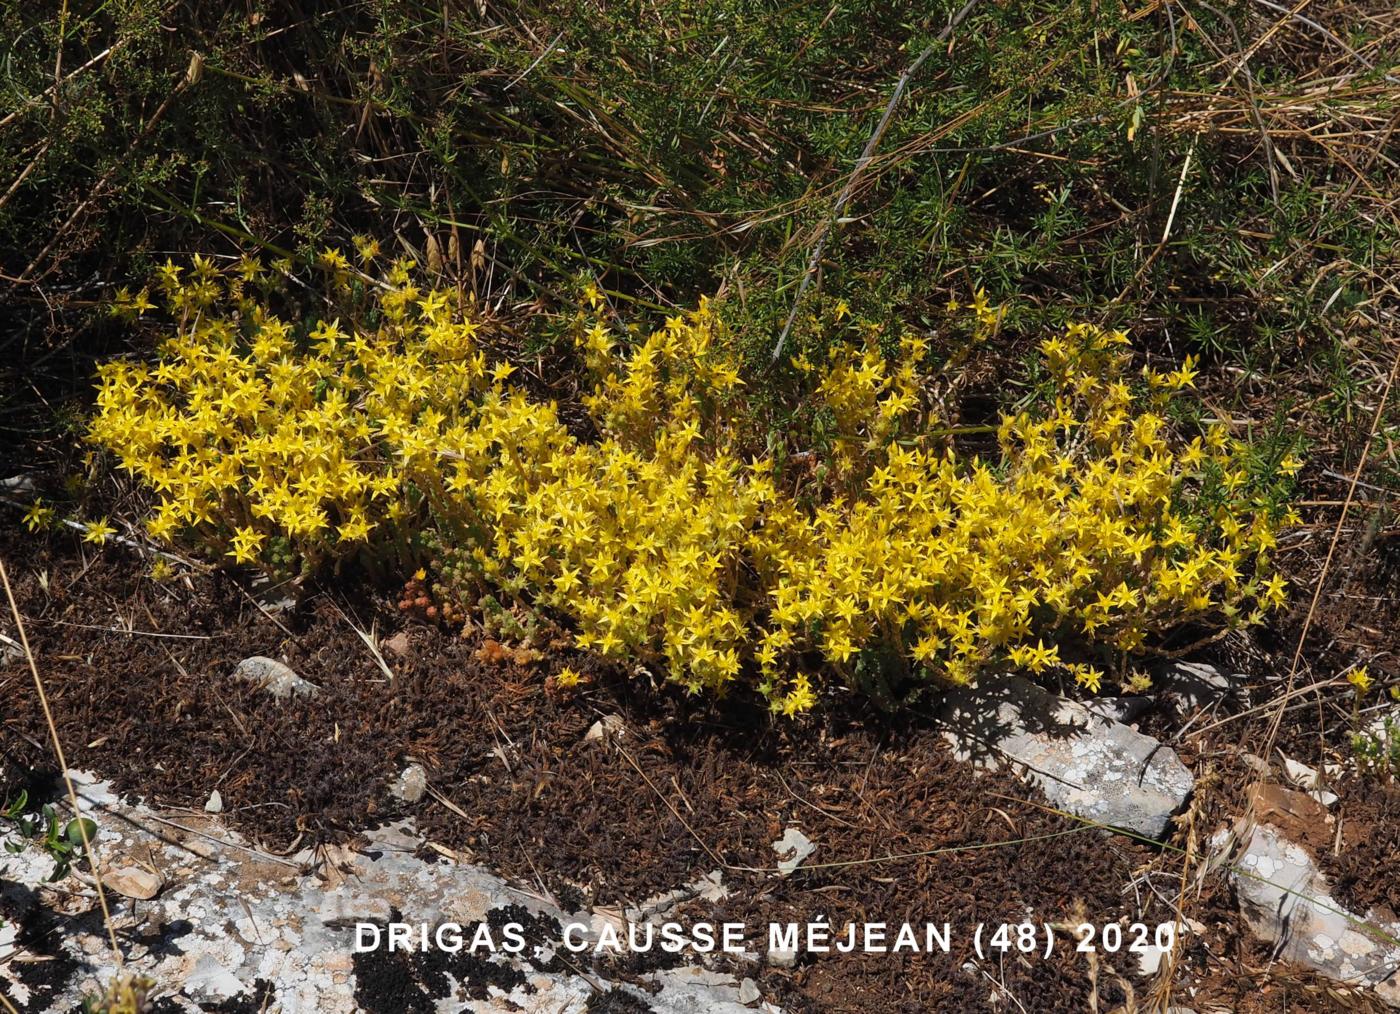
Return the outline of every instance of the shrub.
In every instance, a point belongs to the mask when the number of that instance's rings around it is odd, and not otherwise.
[[[799,454],[760,427],[745,405],[732,336],[707,301],[637,341],[599,316],[595,293],[573,329],[596,386],[581,399],[593,432],[582,438],[565,425],[558,409],[511,385],[509,363],[489,364],[477,338],[495,326],[443,291],[419,291],[399,263],[378,288],[363,289],[343,258],[326,257],[351,317],[292,326],[267,309],[271,277],[251,260],[226,273],[199,259],[188,277],[168,265],[159,287],[177,323],[155,366],[116,362],[103,367],[91,436],[159,497],[151,534],[202,542],[238,562],[310,570],[356,553],[375,566],[410,567],[431,552],[451,594],[468,600],[496,594],[570,618],[582,648],[652,662],[693,692],[753,682],[775,709],[791,714],[812,706],[824,675],[835,673],[884,696],[909,676],[967,682],[984,670],[1067,666],[1082,684],[1097,690],[1101,669],[1059,657],[1063,646],[1086,643],[1124,654],[1187,619],[1244,626],[1284,600],[1283,582],[1268,569],[1277,527],[1289,520],[1250,449],[1217,424],[1188,440],[1174,438],[1165,413],[1171,397],[1192,383],[1193,367],[1131,375],[1126,335],[1079,323],[1040,345],[1046,395],[1034,407],[1003,418],[987,458],[961,453],[931,406],[926,340],[906,334],[885,354],[876,328],[862,345],[837,344],[823,363],[795,362],[811,435],[832,434]],[[151,301],[143,294],[122,298],[121,312],[144,313]],[[992,315],[979,295],[972,312],[985,323]]]

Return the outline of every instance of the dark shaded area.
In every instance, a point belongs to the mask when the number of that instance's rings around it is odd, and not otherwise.
[[[650,1014],[653,1008],[635,995],[622,990],[615,989],[604,993],[594,994],[587,1003],[586,1010],[593,1014]]]
[[[353,959],[356,977],[355,1000],[367,1014],[434,1014],[437,1000],[449,997],[482,1001],[489,999],[492,987],[506,994],[522,986],[528,994],[534,990],[526,984],[526,975],[512,965],[470,952],[468,945],[480,924],[462,926],[463,948],[454,954],[431,946],[426,951],[378,949],[355,953]],[[403,913],[392,911],[390,922],[404,921]],[[459,984],[460,992],[454,992],[454,984]]]
[[[103,313],[117,286],[139,287],[165,258],[196,252],[302,258],[363,232],[393,255],[410,252],[431,275],[489,300],[545,311],[570,306],[576,276],[599,278],[614,304],[656,312],[728,286],[736,332],[755,366],[763,363],[821,226],[903,70],[942,30],[961,2],[838,5],[540,0],[503,6],[382,0],[332,5],[286,0],[230,5],[171,0],[76,0],[64,5],[0,2],[0,109],[0,435],[3,472],[52,463],[97,361],[152,345]],[[1135,326],[1143,350],[1175,362],[1188,350],[1225,365],[1288,366],[1290,391],[1313,359],[1356,358],[1340,338],[1354,309],[1394,305],[1386,283],[1396,231],[1389,173],[1397,140],[1385,110],[1395,27],[1393,4],[1330,0],[1291,20],[1248,0],[1177,13],[1171,5],[1138,9],[1080,1],[979,5],[920,69],[825,253],[814,312],[848,298],[855,314],[890,326],[942,327],[944,302],[982,284],[1024,335],[1069,317],[1109,315]],[[1357,391],[1341,369],[1307,389],[1351,435]],[[555,371],[568,372],[548,323],[521,339],[522,363],[543,349]],[[789,348],[826,341],[802,313]],[[1009,338],[973,358],[1020,357]],[[1184,200],[1173,200],[1187,152],[1193,160]],[[1158,245],[1173,210],[1174,241]]]
[[[101,935],[105,930],[101,911],[95,908],[76,916],[57,911],[40,903],[37,893],[22,886],[5,881],[0,875],[0,919],[19,928],[14,944],[33,960],[8,961],[5,966],[5,977],[21,984],[29,991],[31,1007],[42,1009],[65,991],[73,980],[93,970],[82,961],[72,956],[62,946],[63,940],[72,935]]]
[[[259,979],[254,982],[252,990],[240,996],[231,998],[218,1003],[201,1005],[201,1009],[207,1014],[263,1014],[276,1008],[276,992],[272,983]]]

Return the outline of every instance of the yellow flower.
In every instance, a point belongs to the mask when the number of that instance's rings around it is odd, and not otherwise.
[[[1352,685],[1359,696],[1368,692],[1373,686],[1373,681],[1366,666],[1360,666],[1348,672],[1346,678]]]
[[[98,520],[87,522],[84,526],[83,541],[100,546],[106,543],[109,537],[116,533],[116,529],[108,523],[108,519],[105,517]]]
[[[322,266],[334,272],[342,272],[348,270],[350,265],[342,252],[328,246],[319,254],[319,260]]]
[[[41,498],[37,498],[26,512],[22,520],[27,529],[32,532],[51,527],[55,516],[53,508],[45,506]]]
[[[236,563],[252,563],[257,559],[259,551],[266,538],[265,534],[251,527],[242,527],[235,529],[232,540],[232,547],[226,555],[233,557]]]
[[[1100,690],[1103,673],[1095,667],[1080,664],[1072,669],[1077,683],[1091,692],[1097,694]]]
[[[362,265],[367,266],[377,258],[380,252],[380,245],[377,240],[361,235],[351,238]]]

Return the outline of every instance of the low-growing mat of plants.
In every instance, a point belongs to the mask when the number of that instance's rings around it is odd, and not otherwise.
[[[1181,893],[1211,833],[1245,813],[1250,785],[1303,763],[1338,797],[1334,840],[1315,857],[1345,905],[1396,911],[1395,884],[1374,871],[1400,867],[1400,393],[1399,389],[1400,13],[1383,3],[1061,4],[803,5],[553,2],[505,7],[376,0],[317,13],[283,0],[238,6],[66,0],[53,11],[0,1],[0,464],[0,548],[67,760],[158,806],[200,808],[217,788],[229,824],[270,850],[341,842],[406,815],[440,848],[589,905],[633,905],[722,865],[734,919],[995,918],[1033,908],[1111,917],[1131,904],[1180,911],[1203,928],[1171,974],[1202,1010],[1352,1009],[1363,1000],[1271,955],[1249,931],[1223,878]],[[1166,843],[1108,835],[1047,806],[1043,793],[1005,771],[971,776],[936,717],[947,692],[982,694],[1021,677],[1075,701],[1150,700],[1134,724],[1177,752],[1197,787]],[[990,988],[952,956],[837,955],[761,972],[763,995],[793,1010],[977,1010]],[[0,829],[40,830],[33,816],[63,795],[18,627],[4,614]],[[1001,968],[999,989],[1045,1010],[1139,1009],[1132,981],[1068,955]],[[1190,717],[1164,704],[1153,666],[1180,659],[1246,675],[1248,689]],[[755,873],[793,824],[818,843],[821,868],[781,881]],[[231,674],[252,655],[280,659],[320,691],[281,699]],[[407,761],[423,764],[433,792],[409,805],[390,790]],[[838,864],[974,844],[885,866]]]

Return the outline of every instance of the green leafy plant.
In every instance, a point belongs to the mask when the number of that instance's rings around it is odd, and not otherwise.
[[[85,840],[91,841],[97,831],[97,823],[90,818],[80,817],[63,822],[53,804],[44,804],[37,812],[29,812],[29,799],[27,791],[22,791],[0,811],[0,818],[12,825],[14,834],[5,840],[4,847],[9,854],[19,854],[27,848],[38,848],[54,860],[54,867],[48,878],[53,883],[66,877],[73,863],[81,856]]]

